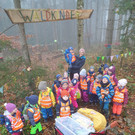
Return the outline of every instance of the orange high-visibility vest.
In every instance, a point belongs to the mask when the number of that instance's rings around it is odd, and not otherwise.
[[[44,95],[42,91],[41,96],[41,98],[40,103],[41,107],[45,108],[49,108],[52,107],[52,101],[50,95],[52,93],[48,93],[48,95]]]
[[[8,117],[11,123],[12,130],[15,131],[16,131],[23,128],[24,125],[21,119],[21,115],[20,111],[17,110],[16,115],[16,117],[14,117],[11,115],[6,116]]]
[[[124,102],[124,94],[127,90],[125,87],[120,93],[119,90],[120,89],[116,88],[115,94],[113,98],[113,102],[122,103]]]
[[[103,99],[104,97],[104,96],[103,92],[106,92],[106,94],[109,94],[109,90],[108,86],[109,88],[110,83],[107,87],[107,88],[101,88],[101,94]]]
[[[87,84],[88,86],[87,82],[91,79],[88,78],[87,80],[85,79],[80,79],[80,85],[82,90],[87,90]]]
[[[58,88],[55,83],[54,87],[57,95],[58,91]]]
[[[74,53],[70,53],[72,54],[72,62],[71,60],[72,63],[76,61],[76,58]],[[69,59],[68,53],[67,56]]]
[[[37,122],[39,121],[41,117],[39,107],[38,108],[34,107],[36,108],[30,108],[27,110],[33,113],[34,113],[34,121]]]
[[[91,77],[90,75],[90,81],[91,83],[95,81],[94,80],[95,73],[93,73]]]
[[[110,75],[110,80],[113,86],[116,85],[116,84],[113,79],[113,74],[111,77]]]
[[[60,105],[61,103],[60,112],[60,117],[64,117],[72,115],[71,114],[70,108],[69,104],[70,106],[70,101],[66,102],[68,103],[62,103],[61,101]]]
[[[93,94],[97,94],[96,91],[96,89],[98,86],[101,87],[100,83],[98,83],[95,81],[94,80],[93,89],[92,87],[92,92]]]

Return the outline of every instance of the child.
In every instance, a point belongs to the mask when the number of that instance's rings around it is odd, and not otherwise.
[[[113,97],[113,115],[120,116],[122,111],[122,106],[123,104],[125,108],[128,101],[128,91],[126,87],[127,83],[127,80],[125,79],[121,79],[118,81],[118,85],[119,86],[115,87],[115,93]]]
[[[41,107],[41,111],[44,119],[44,122],[47,122],[47,118],[50,117],[52,120],[53,118],[53,114],[52,107],[56,106],[55,105],[55,99],[53,93],[49,87],[47,87],[47,85],[46,81],[41,81],[39,84],[38,89],[42,91],[40,93],[39,96],[38,103]]]
[[[107,120],[108,120],[109,116],[108,118],[109,108],[109,104],[111,101],[111,99],[114,94],[114,90],[112,85],[110,81],[110,77],[108,75],[104,75],[102,81],[100,82],[101,86],[102,87],[97,87],[96,90],[96,92],[98,96],[100,102],[101,112],[103,111],[104,115],[105,115]]]
[[[63,77],[59,74],[56,75],[56,80],[55,80],[53,85],[52,90],[55,96],[57,95],[58,89],[61,85],[62,78]]]
[[[69,77],[68,78],[68,73],[65,71],[63,75],[63,79],[67,79],[69,84],[71,81]]]
[[[21,135],[23,126],[24,126],[23,121],[24,123],[24,119],[20,111],[17,109],[15,104],[11,103],[7,103],[5,107],[6,109],[6,110],[10,113],[6,115],[5,118],[5,125],[9,133],[13,135]]]
[[[78,88],[75,87],[77,83],[77,80],[75,79],[74,79],[71,81],[70,88],[71,101],[72,101],[74,108],[75,106],[75,111],[77,111],[78,105],[77,100],[77,96]]]
[[[82,99],[86,104],[89,100],[88,96],[89,92],[90,84],[90,79],[86,77],[86,70],[84,69],[83,68],[80,72],[80,87],[82,94]]]
[[[40,121],[41,117],[39,108],[37,104],[38,102],[38,96],[36,95],[32,95],[30,96],[25,98],[27,102],[28,100],[29,104],[29,105],[27,109],[27,114],[30,121],[31,126],[32,125],[30,133],[32,135],[36,134],[37,128],[39,132],[42,132],[42,127]]]
[[[65,58],[67,62],[68,64],[69,62],[69,67],[71,67],[72,63],[74,63],[76,60],[75,53],[74,55],[73,47],[68,47],[70,48],[66,49],[65,54]]]
[[[102,65],[104,64],[102,64],[99,69],[98,72],[103,75],[106,75],[109,68],[110,67],[106,64]],[[102,67],[104,67],[104,70],[102,72]]]
[[[58,101],[58,103],[56,107],[56,116],[58,117],[62,117],[71,116],[74,112],[73,104],[72,104],[70,99],[69,98],[69,92],[67,90],[63,90],[62,92],[61,90],[61,95]]]
[[[61,87],[58,89],[58,93],[56,98],[58,102],[58,98],[61,96],[61,92],[64,90],[68,90],[66,91],[70,92],[68,80],[67,79],[63,79],[61,83]]]
[[[90,79],[90,83],[94,82],[95,78],[95,75],[94,66],[91,66],[89,72],[88,71],[88,76]]]
[[[114,88],[116,85],[117,87],[118,81],[115,75],[115,66],[111,66],[111,68],[110,66],[107,73],[110,77],[110,80]]]
[[[100,83],[102,79],[102,75],[97,75],[95,80],[92,84],[91,82],[90,89],[89,95],[90,94],[91,95],[90,98],[90,102],[91,104],[95,103],[95,105],[97,105],[98,99],[97,92],[96,94],[96,89],[97,87],[101,87]]]

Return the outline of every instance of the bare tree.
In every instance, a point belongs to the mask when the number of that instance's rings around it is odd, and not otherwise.
[[[105,44],[112,44],[113,35],[114,23],[115,14],[114,13],[114,1],[116,0],[110,0],[109,7],[108,17],[107,24],[106,35],[105,40]],[[110,56],[111,54],[111,48],[106,48],[105,51],[105,56]]]
[[[27,65],[29,65],[27,66],[31,65],[31,62],[29,54],[28,47],[26,39],[25,32],[24,24],[18,24],[19,28],[20,31],[19,31],[22,48],[22,52],[24,60],[25,58],[26,64]],[[21,9],[21,5],[20,0],[14,0],[14,4],[15,8],[17,8]]]
[[[78,20],[77,29],[78,27],[78,51],[82,46],[83,48],[83,33],[84,25],[84,21],[82,20]],[[77,0],[77,9],[83,9],[84,7],[84,1],[82,0]]]
[[[117,32],[117,36],[116,41],[119,42],[120,40],[121,31],[120,27],[122,26],[122,15],[119,15],[118,28]]]

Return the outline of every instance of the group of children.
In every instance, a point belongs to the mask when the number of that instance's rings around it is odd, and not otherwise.
[[[32,95],[26,98],[27,103],[24,107],[19,110],[18,110],[14,104],[10,103],[5,104],[5,108],[7,112],[8,113],[4,114],[4,118],[3,120],[1,115],[1,122],[5,123],[5,125],[8,131],[13,135],[21,135],[22,130],[24,125],[24,120],[25,122],[23,115],[24,109],[31,125],[31,129],[30,134],[36,134],[37,130],[42,133],[42,127],[40,122],[41,118],[41,114],[46,123],[49,117],[52,121],[54,119],[53,116],[53,112],[52,108],[56,106],[56,118],[61,117],[72,116],[73,113],[77,111],[78,107],[78,100],[82,100],[85,104],[91,103],[89,104],[96,106],[99,102],[102,112],[108,120],[109,106],[109,105],[112,101],[113,105],[112,110],[112,115],[115,116],[120,116],[120,115],[122,111],[122,105],[126,106],[128,99],[128,91],[126,87],[127,83],[127,79],[121,79],[118,81],[115,75],[115,66],[113,66],[109,67],[106,63],[105,65],[101,65],[101,66],[98,71],[99,73],[97,76],[95,73],[94,66],[91,66],[87,74],[86,69],[82,69],[79,74],[75,73],[73,78],[71,81],[66,71],[63,76],[59,74],[57,75],[53,85],[52,84],[52,89],[48,87],[47,86],[47,82],[45,81],[41,81],[38,86],[39,94],[39,96],[35,95]],[[104,69],[102,72],[102,67],[104,67]]]

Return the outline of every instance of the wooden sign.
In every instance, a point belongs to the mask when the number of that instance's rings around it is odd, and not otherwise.
[[[73,10],[63,9],[65,10],[61,9],[7,9],[9,10],[5,10],[5,11],[9,17],[11,19],[12,23],[16,24],[21,23],[33,23],[40,22],[57,21],[65,20],[78,19],[85,19],[90,18],[91,14],[92,14],[93,10],[89,9],[91,10]]]

